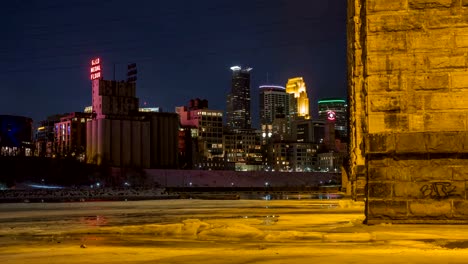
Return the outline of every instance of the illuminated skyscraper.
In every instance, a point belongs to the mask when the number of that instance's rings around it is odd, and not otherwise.
[[[347,137],[348,123],[347,114],[348,106],[346,101],[342,99],[338,98],[329,98],[323,99],[318,101],[318,110],[319,120],[334,123],[335,129],[339,134],[340,137],[345,138]]]
[[[263,85],[259,87],[260,93],[259,99],[260,113],[260,121],[263,143],[266,144],[265,140],[276,139],[284,139],[284,136],[290,134],[289,117],[290,109],[289,107],[290,95],[286,93],[285,87],[274,85]]]
[[[227,124],[228,128],[233,129],[251,129],[251,116],[250,105],[251,101],[250,92],[250,72],[253,68],[243,68],[239,66],[234,66],[230,68],[233,72],[232,77],[232,82],[231,91],[227,98]]]
[[[286,85],[286,93],[291,94],[290,101],[290,115],[294,117],[302,117],[305,119],[310,119],[309,110],[309,100],[307,96],[306,86],[304,81],[302,77],[297,77],[295,78],[289,79]]]
[[[261,125],[268,124],[272,124],[275,119],[278,115],[284,116],[289,114],[289,96],[286,92],[285,88],[281,86],[273,85],[263,85],[259,87],[260,91],[259,103],[260,109],[260,121]]]

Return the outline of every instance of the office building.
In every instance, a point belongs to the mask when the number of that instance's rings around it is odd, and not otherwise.
[[[85,113],[75,112],[60,118],[60,121],[55,123],[54,134],[54,138],[55,154],[56,154],[62,157],[66,157],[70,156],[78,159],[79,160],[84,161],[85,157],[86,145],[86,123],[92,119],[92,113]]]
[[[239,66],[231,66],[232,74],[232,79],[231,90],[227,97],[227,109],[226,113],[227,119],[227,127],[230,129],[251,129],[251,107],[250,84],[250,73],[253,68],[243,68]]]
[[[310,119],[309,111],[309,101],[306,89],[306,85],[302,77],[297,77],[289,79],[286,85],[286,91],[290,96],[290,103],[289,107],[290,111],[290,115],[292,119]]]
[[[225,159],[228,167],[238,171],[259,171],[263,169],[262,162],[262,151],[260,137],[260,130],[248,129],[250,130],[244,130],[226,131],[223,136]]]
[[[275,85],[263,85],[259,87],[260,94],[259,98],[260,114],[260,125],[265,125],[272,124],[277,115],[286,116],[284,115],[289,114],[289,96],[286,92],[286,90],[284,87]]]
[[[208,101],[199,99],[194,99],[190,101],[188,106],[184,106],[176,107],[176,111],[180,119],[180,125],[183,131],[179,131],[180,137],[189,138],[186,135],[190,134],[190,138],[194,140],[194,143],[186,141],[183,143],[187,147],[192,146],[193,151],[182,150],[179,143],[179,153],[185,153],[184,156],[194,152],[194,155],[192,158],[187,157],[189,164],[193,164],[194,168],[203,169],[223,169],[224,165],[223,156],[223,112],[220,110],[216,110],[208,109]]]
[[[326,122],[329,122],[334,124],[337,135],[340,138],[344,141],[347,137],[348,133],[348,106],[346,101],[342,99],[336,98],[329,98],[323,99],[318,101],[318,112],[319,120]]]

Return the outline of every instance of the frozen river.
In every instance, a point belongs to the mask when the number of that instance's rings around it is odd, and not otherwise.
[[[269,200],[159,200],[150,201],[67,203],[34,203],[0,204],[0,263],[429,263],[466,263],[468,258],[468,226],[411,225],[390,225],[364,226],[363,204],[345,200]]]

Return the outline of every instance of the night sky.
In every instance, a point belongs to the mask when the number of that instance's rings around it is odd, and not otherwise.
[[[265,83],[285,85],[289,77],[303,76],[306,82],[313,116],[316,116],[316,100],[324,97],[346,97],[346,0],[238,0],[234,1],[218,0],[172,0],[168,1],[150,0],[137,1],[109,0],[41,0],[2,1],[0,12],[1,31],[0,52],[0,114],[8,114],[28,116],[38,121],[54,114],[78,111],[91,104],[91,82],[89,78],[89,65],[92,58],[101,57],[104,79],[114,79],[114,66],[116,80],[126,79],[127,63],[136,62],[138,69],[137,94],[142,105],[162,107],[166,112],[174,112],[175,106],[186,105],[189,99],[198,97],[209,100],[209,108],[225,110],[226,96],[230,89],[231,75],[230,66],[237,65],[252,67],[252,108],[254,125],[258,126],[258,86]]]

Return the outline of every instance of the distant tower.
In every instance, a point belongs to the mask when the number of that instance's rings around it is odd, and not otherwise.
[[[302,117],[305,119],[310,119],[309,110],[309,100],[307,96],[306,86],[304,81],[302,77],[297,77],[289,79],[286,85],[286,93],[290,94],[290,115],[294,117]]]
[[[325,98],[327,99],[322,99],[318,101],[318,110],[319,120],[334,123],[335,131],[337,131],[340,137],[345,138],[347,137],[348,124],[347,117],[348,107],[347,103],[344,99],[338,98]]]
[[[251,101],[250,92],[250,72],[253,68],[243,68],[239,66],[234,66],[230,68],[233,71],[232,76],[232,82],[231,91],[227,97],[227,124],[228,128],[233,129],[251,129],[251,116],[250,105]]]
[[[268,125],[272,124],[277,115],[288,115],[290,110],[289,107],[289,96],[286,92],[285,87],[274,85],[263,85],[259,87],[260,94],[259,98],[260,114],[260,121],[261,125]]]

